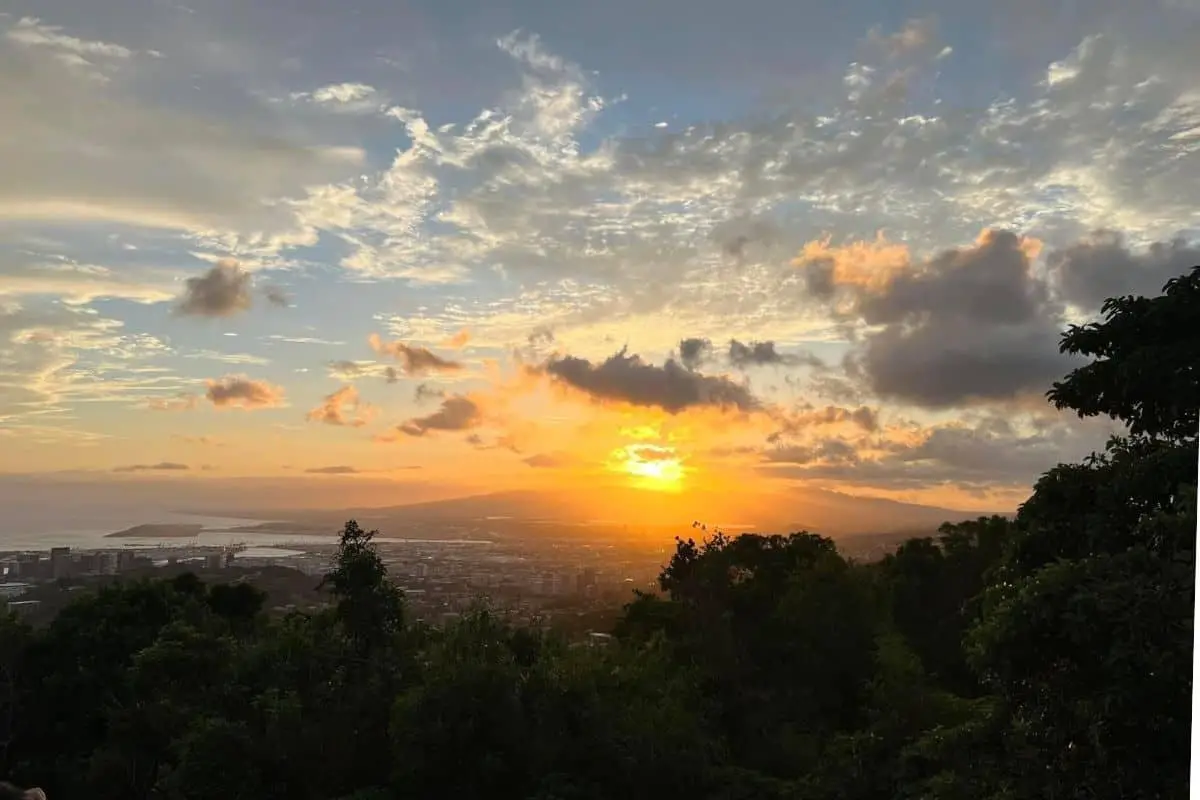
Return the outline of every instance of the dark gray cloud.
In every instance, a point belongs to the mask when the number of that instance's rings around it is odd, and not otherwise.
[[[1102,230],[1071,246],[1051,253],[1047,256],[1047,264],[1055,278],[1061,296],[1068,303],[1089,311],[1097,311],[1106,299],[1129,294],[1151,296],[1159,294],[1167,281],[1189,271],[1193,266],[1200,265],[1200,247],[1181,238],[1166,242],[1156,242],[1140,254],[1132,252],[1119,232]]]
[[[772,415],[780,423],[780,429],[768,437],[768,443],[776,443],[786,438],[812,428],[847,423],[852,424],[866,432],[873,432],[879,429],[878,415],[875,409],[865,406],[854,408],[830,405],[820,408],[807,405],[798,410],[790,412],[776,412]]]
[[[600,363],[594,364],[586,359],[568,356],[549,359],[539,370],[553,379],[580,391],[597,400],[622,402],[645,407],[657,407],[674,414],[691,407],[735,408],[743,411],[760,408],[761,404],[746,387],[724,377],[703,375],[687,368],[671,358],[661,366],[645,363],[637,355],[628,355],[625,348]]]
[[[216,408],[237,407],[248,409],[276,407],[283,404],[284,394],[283,389],[267,382],[238,375],[228,376],[218,380],[208,380],[205,396]]]
[[[372,334],[369,340],[371,346],[378,354],[391,356],[400,362],[403,372],[409,376],[422,375],[432,372],[456,372],[464,368],[461,363],[442,358],[426,348],[408,345],[401,342],[388,342],[381,339],[378,335]]]
[[[1019,431],[1004,417],[988,416],[971,422],[936,426],[926,431],[924,437],[913,443],[876,441],[873,436],[865,439],[826,438],[804,445],[772,448],[762,452],[771,474],[800,478],[869,483],[890,488],[925,488],[951,483],[969,487],[1026,485],[1060,462],[1077,462],[1101,447],[1113,427],[1108,421],[1056,419],[1036,430]],[[861,448],[889,451],[881,457],[861,457]]]
[[[414,391],[414,400],[421,402],[430,399],[440,399],[445,397],[445,391],[425,383],[418,385]]]
[[[438,410],[428,415],[411,419],[398,426],[397,430],[408,436],[422,436],[431,431],[460,431],[476,427],[482,420],[482,410],[476,402],[463,395],[454,395],[445,399]]]
[[[554,342],[555,338],[553,330],[546,326],[540,326],[531,332],[527,338],[527,342],[531,347],[535,347],[549,344]]]
[[[1008,399],[1029,391],[1042,391],[1071,368],[1072,360],[1057,351],[1063,310],[1044,279],[1032,272],[1030,260],[1031,246],[1011,232],[991,230],[971,246],[946,250],[924,263],[899,273],[881,285],[869,286],[860,281],[837,283],[837,271],[823,263],[805,263],[800,268],[818,275],[816,296],[836,300],[837,313],[878,328],[866,334],[847,365],[878,396],[923,407],[943,408],[971,402]]]
[[[190,316],[227,317],[247,310],[252,306],[251,286],[252,276],[243,270],[237,262],[231,259],[223,259],[199,277],[188,278],[185,282],[185,289],[176,307],[177,313]]]
[[[758,365],[775,365],[787,363],[787,359],[777,351],[774,341],[751,342],[747,344],[732,339],[729,344],[728,357],[731,364],[739,368]]]
[[[173,462],[161,462],[154,464],[138,464],[116,467],[111,471],[122,473],[129,473],[151,471],[185,471],[189,470],[189,466],[185,464]]]
[[[720,248],[725,255],[740,262],[746,258],[748,248],[752,246],[769,249],[782,238],[777,226],[771,219],[738,217],[718,224],[711,230],[710,237]]]
[[[290,306],[290,299],[286,293],[281,287],[273,286],[268,286],[263,288],[262,293],[269,304],[278,307],[286,308]]]
[[[817,463],[842,465],[859,463],[857,451],[854,445],[841,439],[828,438],[811,445],[793,445],[773,448],[764,452],[764,457],[767,461],[803,465],[809,465]]]
[[[871,388],[877,395],[929,408],[947,408],[970,402],[1008,399],[1025,392],[1041,392],[1071,369],[1074,361],[1058,352],[1059,325],[1051,320],[1032,321],[1024,326],[977,326],[964,319],[940,319],[909,329],[895,325],[869,337],[861,354],[861,365]]]
[[[338,475],[357,474],[361,471],[354,467],[343,465],[337,465],[306,469],[305,472],[309,474]]]
[[[712,351],[712,345],[710,340],[703,338],[685,338],[679,342],[679,359],[682,364],[689,369],[695,369],[703,364]]]
[[[1051,305],[1048,287],[1032,274],[1029,256],[1021,238],[1010,231],[988,230],[973,246],[944,250],[918,269],[900,274],[880,292],[865,292],[860,296],[858,308],[865,322],[872,325],[902,323],[936,322],[940,319],[957,319],[987,326],[1002,325],[1019,325],[1046,318],[1048,311],[1057,316],[1057,308]]]

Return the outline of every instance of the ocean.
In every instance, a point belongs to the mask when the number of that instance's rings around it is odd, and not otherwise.
[[[196,515],[147,510],[138,516],[112,514],[84,517],[78,513],[55,518],[48,513],[27,516],[19,521],[0,513],[0,551],[41,550],[64,546],[79,550],[116,549],[153,546],[220,546],[243,544],[256,548],[268,548],[286,545],[328,545],[336,542],[336,531],[331,530],[329,535],[298,534],[286,532],[232,532],[227,529],[260,524],[269,520]],[[196,524],[205,526],[197,535],[190,537],[133,537],[105,538],[109,534],[142,524]],[[436,543],[446,545],[488,545],[493,543],[485,540],[416,539],[381,536],[374,540],[380,543]]]
[[[0,551],[23,550],[44,550],[54,547],[65,546],[80,550],[109,549],[164,543],[219,546],[252,540],[255,545],[267,546],[297,540],[296,536],[265,534],[229,533],[227,528],[260,524],[265,520],[192,515],[167,512],[149,511],[139,516],[102,515],[92,519],[81,519],[79,515],[64,516],[57,519],[51,514],[18,520],[0,518]],[[205,527],[196,537],[179,538],[169,537],[148,539],[130,538],[104,538],[109,534],[141,524],[199,524]],[[328,541],[327,537],[311,537],[319,541]]]

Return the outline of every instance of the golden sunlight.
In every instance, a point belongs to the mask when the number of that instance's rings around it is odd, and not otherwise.
[[[676,451],[672,448],[650,445],[632,445],[615,450],[610,461],[610,468],[618,472],[622,472],[631,477],[635,486],[658,491],[679,491],[682,487],[683,480],[686,470]]]

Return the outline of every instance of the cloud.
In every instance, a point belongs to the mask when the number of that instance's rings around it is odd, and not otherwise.
[[[133,51],[119,45],[96,41],[87,41],[64,34],[60,26],[47,25],[37,18],[21,17],[4,35],[8,40],[28,46],[37,46],[66,51],[82,56],[101,56],[109,58],[127,59],[133,56]]]
[[[327,365],[331,373],[336,376],[345,379],[359,377],[372,366],[371,362],[362,363],[348,360],[336,360],[328,362]]]
[[[376,88],[362,83],[344,82],[320,87],[310,92],[293,92],[289,97],[294,101],[308,103],[335,113],[356,114],[379,112],[386,108],[385,99]]]
[[[587,395],[595,400],[621,402],[636,406],[657,407],[673,415],[691,407],[733,408],[744,411],[760,408],[760,403],[747,388],[724,377],[703,375],[688,369],[673,359],[668,359],[661,367],[643,362],[637,355],[630,355],[623,349],[599,364],[594,364],[586,359],[571,356],[553,357],[534,370],[549,377],[558,384],[570,387]]]
[[[171,437],[190,444],[196,444],[206,446],[223,447],[225,443],[215,438],[207,435],[192,435],[176,434]]]
[[[375,352],[392,357],[399,361],[405,374],[412,376],[427,374],[431,372],[455,372],[463,369],[463,364],[448,360],[438,356],[426,348],[407,345],[401,342],[389,342],[382,340],[376,333],[369,336],[369,344]]]
[[[891,245],[878,241],[873,251],[885,251],[888,267],[881,277],[872,279],[868,272],[829,270],[847,256],[827,250],[818,256],[804,255],[796,262],[800,272],[822,276],[809,289],[841,319],[869,326],[849,363],[877,396],[932,408],[945,408],[965,403],[1010,399],[1024,392],[1040,391],[1070,368],[1070,360],[1057,351],[1058,335],[1063,308],[1031,265],[1040,243],[1007,231],[985,230],[972,246],[943,250],[922,264],[901,264]],[[871,263],[872,247],[852,246],[852,257],[859,263]]]
[[[728,358],[731,364],[738,368],[744,368],[748,366],[775,365],[790,363],[791,359],[779,353],[776,349],[775,343],[771,341],[752,342],[747,345],[734,339],[729,342]]]
[[[162,462],[154,464],[138,464],[116,467],[111,471],[115,472],[128,473],[150,471],[185,471],[189,470],[189,466],[185,464],[172,462]]]
[[[282,288],[274,286],[268,286],[263,288],[263,294],[268,303],[276,307],[287,308],[291,304],[288,296]]]
[[[148,401],[147,406],[149,409],[159,411],[182,411],[194,409],[199,401],[199,397],[191,394],[181,394],[168,398],[155,398]]]
[[[234,124],[215,115],[184,111],[179,103],[161,103],[150,93],[138,95],[139,82],[122,78],[149,55],[116,43],[84,40],[28,17],[8,26],[0,43],[0,117],[14,146],[0,149],[0,220],[44,222],[106,222],[209,234],[228,231],[240,237],[297,241],[304,236],[295,208],[287,203],[265,202],[305,196],[304,188],[358,173],[364,155],[360,149],[319,146],[290,141],[267,131],[271,116],[248,109]],[[177,75],[156,61],[158,75],[190,86],[186,71]]]
[[[799,410],[790,412],[774,411],[771,416],[781,427],[769,436],[768,441],[774,443],[786,437],[817,427],[837,425],[850,425],[855,426],[866,432],[873,432],[879,429],[878,411],[866,406],[852,408],[830,405],[819,408],[808,405]]]
[[[243,270],[235,260],[223,259],[201,276],[186,279],[184,291],[176,308],[179,314],[194,316],[227,317],[248,310],[252,304],[251,288],[252,276]]]
[[[445,346],[454,349],[461,349],[470,341],[471,337],[470,331],[464,328],[446,340]]]
[[[881,47],[890,58],[897,58],[930,48],[937,42],[937,28],[936,19],[929,17],[905,21],[901,29],[891,34],[884,34],[878,29],[872,31],[869,36],[870,41]]]
[[[342,465],[329,466],[305,469],[305,473],[310,474],[337,475],[359,474],[361,471],[355,467]]]
[[[679,454],[672,448],[668,448],[651,445],[633,445],[623,448],[623,451],[631,457],[644,462],[654,462],[678,460]]]
[[[705,360],[711,353],[712,345],[710,340],[702,338],[687,338],[680,341],[678,348],[680,362],[687,368],[693,370],[702,365]]]
[[[328,340],[317,337],[303,336],[305,337],[290,336],[286,336],[278,334],[272,334],[266,338],[272,341],[276,341],[297,344],[307,344],[333,346],[340,346],[346,343],[342,341]]]
[[[189,383],[167,368],[150,365],[151,360],[171,352],[166,343],[153,335],[127,332],[122,322],[100,314],[95,309],[50,302],[45,298],[23,298],[21,303],[0,298],[0,421],[11,429],[20,428],[33,434],[74,426],[77,414],[74,404],[103,402],[143,406],[149,399],[173,391],[182,392]],[[98,434],[76,429],[72,436],[94,439]],[[56,424],[71,418],[70,425]]]
[[[801,269],[808,292],[821,299],[830,299],[839,287],[853,287],[875,291],[885,288],[900,275],[912,269],[908,245],[889,242],[881,233],[871,242],[855,242],[839,247],[831,245],[832,238],[828,236],[806,243],[798,256],[792,263]]]
[[[309,411],[305,418],[309,421],[338,426],[361,427],[369,423],[374,416],[375,409],[362,401],[355,386],[347,384],[325,397],[321,405]]]
[[[464,395],[452,395],[444,400],[438,410],[428,415],[410,419],[398,426],[397,430],[406,435],[416,437],[422,436],[431,431],[459,431],[471,429],[482,423],[482,409],[476,401]]]
[[[185,358],[190,358],[212,360],[230,364],[255,365],[266,365],[270,363],[270,359],[245,353],[225,353],[209,350],[201,350],[196,352],[181,354]]]
[[[423,383],[418,385],[414,391],[414,398],[418,403],[428,399],[440,399],[445,397],[445,391],[441,389]]]
[[[1167,281],[1189,271],[1193,266],[1200,265],[1200,246],[1181,237],[1165,242],[1155,242],[1140,252],[1135,252],[1129,248],[1122,233],[1102,229],[1072,245],[1053,252],[1047,257],[1047,263],[1065,302],[1095,313],[1106,299],[1130,294],[1152,296],[1159,294]]]
[[[991,414],[922,428],[907,426],[860,438],[821,438],[797,445],[769,448],[763,452],[767,473],[798,479],[817,480],[888,489],[925,489],[951,485],[979,488],[1008,486],[1028,486],[1039,475],[1059,463],[1077,462],[1101,447],[1114,426],[1107,421],[1084,421],[1055,417],[1042,421],[1026,418],[1009,419]]]
[[[0,266],[3,278],[0,282],[0,297],[14,297],[40,295],[56,296],[73,305],[84,305],[99,299],[119,299],[148,304],[171,301],[174,297],[173,275],[157,271],[126,269],[120,271],[97,265],[76,263],[66,259],[37,263],[9,263],[7,259]]]
[[[544,346],[552,343],[556,340],[553,330],[545,326],[539,326],[530,333],[527,338],[527,343],[532,347]]]
[[[522,462],[529,466],[534,468],[555,469],[562,468],[575,463],[576,459],[569,454],[564,452],[555,452],[553,453],[541,453],[532,455],[522,459]]]
[[[217,408],[228,408],[232,407],[250,410],[280,407],[284,404],[285,396],[283,389],[264,381],[251,379],[243,375],[230,375],[217,380],[207,380],[205,397]]]

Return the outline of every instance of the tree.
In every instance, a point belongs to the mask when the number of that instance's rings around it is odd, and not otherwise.
[[[349,637],[364,651],[380,647],[403,627],[403,594],[388,580],[387,571],[372,542],[378,531],[364,532],[354,519],[346,523],[340,537],[333,570],[324,577],[320,586],[328,586],[337,599],[337,615]]]
[[[835,732],[853,729],[861,720],[867,688],[873,669],[877,615],[866,578],[838,555],[832,540],[803,532],[786,536],[743,535],[731,538],[720,534],[698,546],[693,540],[677,540],[677,549],[658,580],[668,599],[640,598],[629,607],[627,622],[620,629],[624,636],[644,640],[662,636],[681,665],[697,669],[713,707],[714,721],[735,761],[784,779],[801,775],[818,762],[825,739]]]
[[[1060,465],[1042,477],[1017,516],[1017,530],[980,601],[981,614],[968,634],[970,663],[1002,703],[1000,714],[1007,720],[1004,767],[1016,796],[1157,798],[1183,796],[1187,788],[1196,523],[1197,406],[1200,400],[1200,334],[1193,323],[1200,308],[1200,271],[1169,282],[1160,298],[1115,298],[1104,304],[1105,322],[1071,329],[1063,337],[1063,350],[1095,357],[1093,362],[1072,372],[1048,394],[1056,406],[1088,417],[1103,413],[1129,424],[1130,435],[1111,439],[1104,451],[1081,464]]]
[[[1122,297],[1107,299],[1102,308],[1103,322],[1071,326],[1061,339],[1061,352],[1091,357],[1092,362],[1073,371],[1049,391],[1047,396],[1058,409],[1070,409],[1082,417],[1104,415],[1126,422],[1132,435],[1180,440],[1195,437],[1200,423],[1200,330],[1195,321],[1200,318],[1200,265],[1187,274],[1167,282],[1160,297]]]

